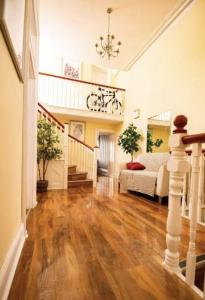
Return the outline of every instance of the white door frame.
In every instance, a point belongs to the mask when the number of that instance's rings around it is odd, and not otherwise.
[[[102,129],[96,129],[96,144],[99,148],[99,135],[101,134],[110,135],[108,136],[113,136],[114,146],[114,166],[113,171],[111,174],[109,170],[108,176],[109,175],[110,177],[114,177],[118,176],[116,174],[116,157],[117,151],[116,153],[117,149],[116,151],[117,137],[116,132],[114,130]],[[109,166],[108,171],[110,168]]]
[[[23,118],[23,133],[22,156],[22,220],[26,231],[26,210],[33,208],[36,204],[36,163],[37,141],[36,137],[37,127],[37,90],[38,68],[39,35],[38,12],[38,0],[30,0],[26,2],[25,28],[24,37],[24,83]]]

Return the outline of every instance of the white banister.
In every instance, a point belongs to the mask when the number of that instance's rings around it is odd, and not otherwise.
[[[197,144],[193,144],[192,153],[191,166],[192,164],[191,179],[190,204],[190,234],[189,247],[187,255],[186,279],[186,282],[190,285],[194,285],[195,275],[196,260],[195,247],[196,232],[197,220],[198,201],[199,193],[199,183],[200,165],[200,161],[202,146],[201,144],[195,143]]]
[[[96,187],[97,181],[97,163],[99,156],[99,147],[94,147],[93,163],[93,172],[92,170],[93,174],[93,186]]]
[[[186,157],[185,147],[182,142],[182,137],[186,134],[186,130],[183,129],[187,122],[186,118],[177,119],[177,117],[174,122],[178,129],[170,136],[169,144],[171,148],[171,157],[167,164],[167,168],[170,173],[169,190],[169,203],[167,223],[167,231],[166,238],[167,248],[165,251],[165,258],[163,264],[166,269],[171,273],[175,272],[176,273],[180,272],[179,263],[179,247],[181,231],[181,200],[183,193],[184,177],[189,168],[189,164]]]
[[[184,216],[186,215],[187,201],[187,197],[186,199],[187,194],[187,190],[186,192],[187,186],[187,175],[185,174],[184,176],[183,189],[182,203],[181,210],[181,215]]]
[[[64,189],[67,189],[68,173],[68,157],[69,153],[68,150],[69,152],[68,145],[68,138],[69,126],[66,122],[64,125],[63,142],[63,146],[64,162]]]
[[[201,153],[200,158],[200,165],[199,182],[198,199],[197,217],[197,221],[200,222],[202,222],[202,210],[203,204],[204,188],[205,188],[204,185],[204,155],[205,154]]]
[[[179,116],[174,120],[174,125],[177,127],[170,139],[171,153],[171,158],[168,162],[168,166],[167,167],[170,172],[169,199],[169,205],[167,223],[167,233],[166,237],[167,247],[165,251],[165,259],[163,263],[164,267],[170,272],[174,272],[190,286],[201,298],[205,299],[205,275],[204,278],[204,292],[197,287],[202,285],[202,281],[199,285],[195,285],[197,262],[196,251],[196,245],[197,223],[201,224],[202,220],[204,204],[204,156],[205,150],[202,150],[202,144],[205,143],[205,133],[193,135],[187,135],[184,128],[187,123],[187,118],[184,116]],[[179,247],[181,231],[181,227],[180,204],[181,206],[181,215],[189,218],[190,231],[189,234],[189,245],[187,253],[185,277],[179,267]],[[186,147],[192,145],[192,149],[186,150]]]

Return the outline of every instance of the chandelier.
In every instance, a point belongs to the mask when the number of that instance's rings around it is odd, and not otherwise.
[[[115,38],[115,36],[110,34],[110,15],[112,11],[111,7],[107,9],[108,19],[108,33],[106,37],[100,36],[100,46],[97,42],[95,45],[97,53],[103,58],[106,54],[109,60],[111,56],[112,57],[117,57],[120,51],[119,52],[119,47],[120,47],[122,43],[119,41],[115,47],[113,44],[113,42]]]

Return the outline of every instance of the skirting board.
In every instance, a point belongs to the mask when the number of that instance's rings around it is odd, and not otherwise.
[[[23,224],[21,224],[19,229],[7,253],[6,257],[0,270],[0,299],[2,300],[6,300],[8,296],[12,282],[15,272],[19,259],[24,243],[26,235],[25,234],[25,229]]]

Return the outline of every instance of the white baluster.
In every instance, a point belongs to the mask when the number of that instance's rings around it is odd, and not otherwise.
[[[62,107],[63,105],[63,88],[64,80],[60,79],[59,80],[59,90],[60,88],[59,95],[59,99],[58,106]]]
[[[65,106],[66,102],[66,92],[67,80],[64,79],[63,82],[63,99],[62,106],[65,107],[66,105]]]
[[[63,146],[64,162],[64,189],[68,188],[67,187],[67,181],[68,171],[68,167],[69,151],[68,153],[69,149],[68,136],[69,129],[68,128],[68,124],[64,124],[63,142]]]
[[[181,211],[182,216],[185,216],[186,215],[186,211],[187,203],[186,205],[187,190],[187,175],[185,174],[184,176],[183,189],[182,205],[182,213]]]
[[[186,282],[190,285],[194,285],[195,275],[196,262],[195,245],[196,232],[197,220],[198,200],[199,192],[199,182],[200,164],[200,160],[202,145],[200,144],[193,144],[192,151],[192,158],[191,165],[192,163],[191,185],[190,200],[191,204],[190,217],[190,234],[189,247],[187,255],[186,279]]]
[[[71,146],[71,139],[69,136],[68,143],[68,164],[71,165],[71,150],[72,152],[71,148],[72,144]]]
[[[70,147],[69,151],[70,157],[70,165],[74,164],[73,159],[73,154],[74,140],[73,142],[72,138],[70,138]]]
[[[189,219],[190,217],[190,209],[191,211],[190,204],[191,206],[190,202],[190,198],[191,184],[191,168],[190,169],[188,173],[188,184],[187,199],[187,206],[188,213],[187,215]],[[191,155],[188,156],[188,161],[190,165],[191,166]]]
[[[186,157],[185,148],[181,140],[187,131],[183,129],[187,125],[187,120],[185,116],[180,116],[175,119],[174,124],[177,128],[171,136],[169,142],[171,149],[171,157],[167,164],[167,168],[170,172],[169,191],[169,203],[167,223],[167,231],[166,238],[167,248],[165,251],[165,259],[163,263],[164,267],[170,272],[180,272],[179,263],[179,247],[181,231],[181,198],[183,195],[183,182],[185,173],[189,170],[189,164]]]
[[[99,147],[94,147],[93,158],[93,163],[92,161],[93,166],[93,170],[92,172],[93,178],[92,176],[93,182],[93,186],[96,187],[97,181],[97,163],[99,155]]]
[[[64,107],[68,107],[68,98],[69,92],[68,94],[69,90],[69,81],[67,80],[65,80],[65,100]]]
[[[200,159],[200,167],[199,180],[199,184],[198,199],[198,203],[197,216],[197,220],[198,222],[202,222],[202,206],[203,198],[204,182],[204,155],[202,152]]]

